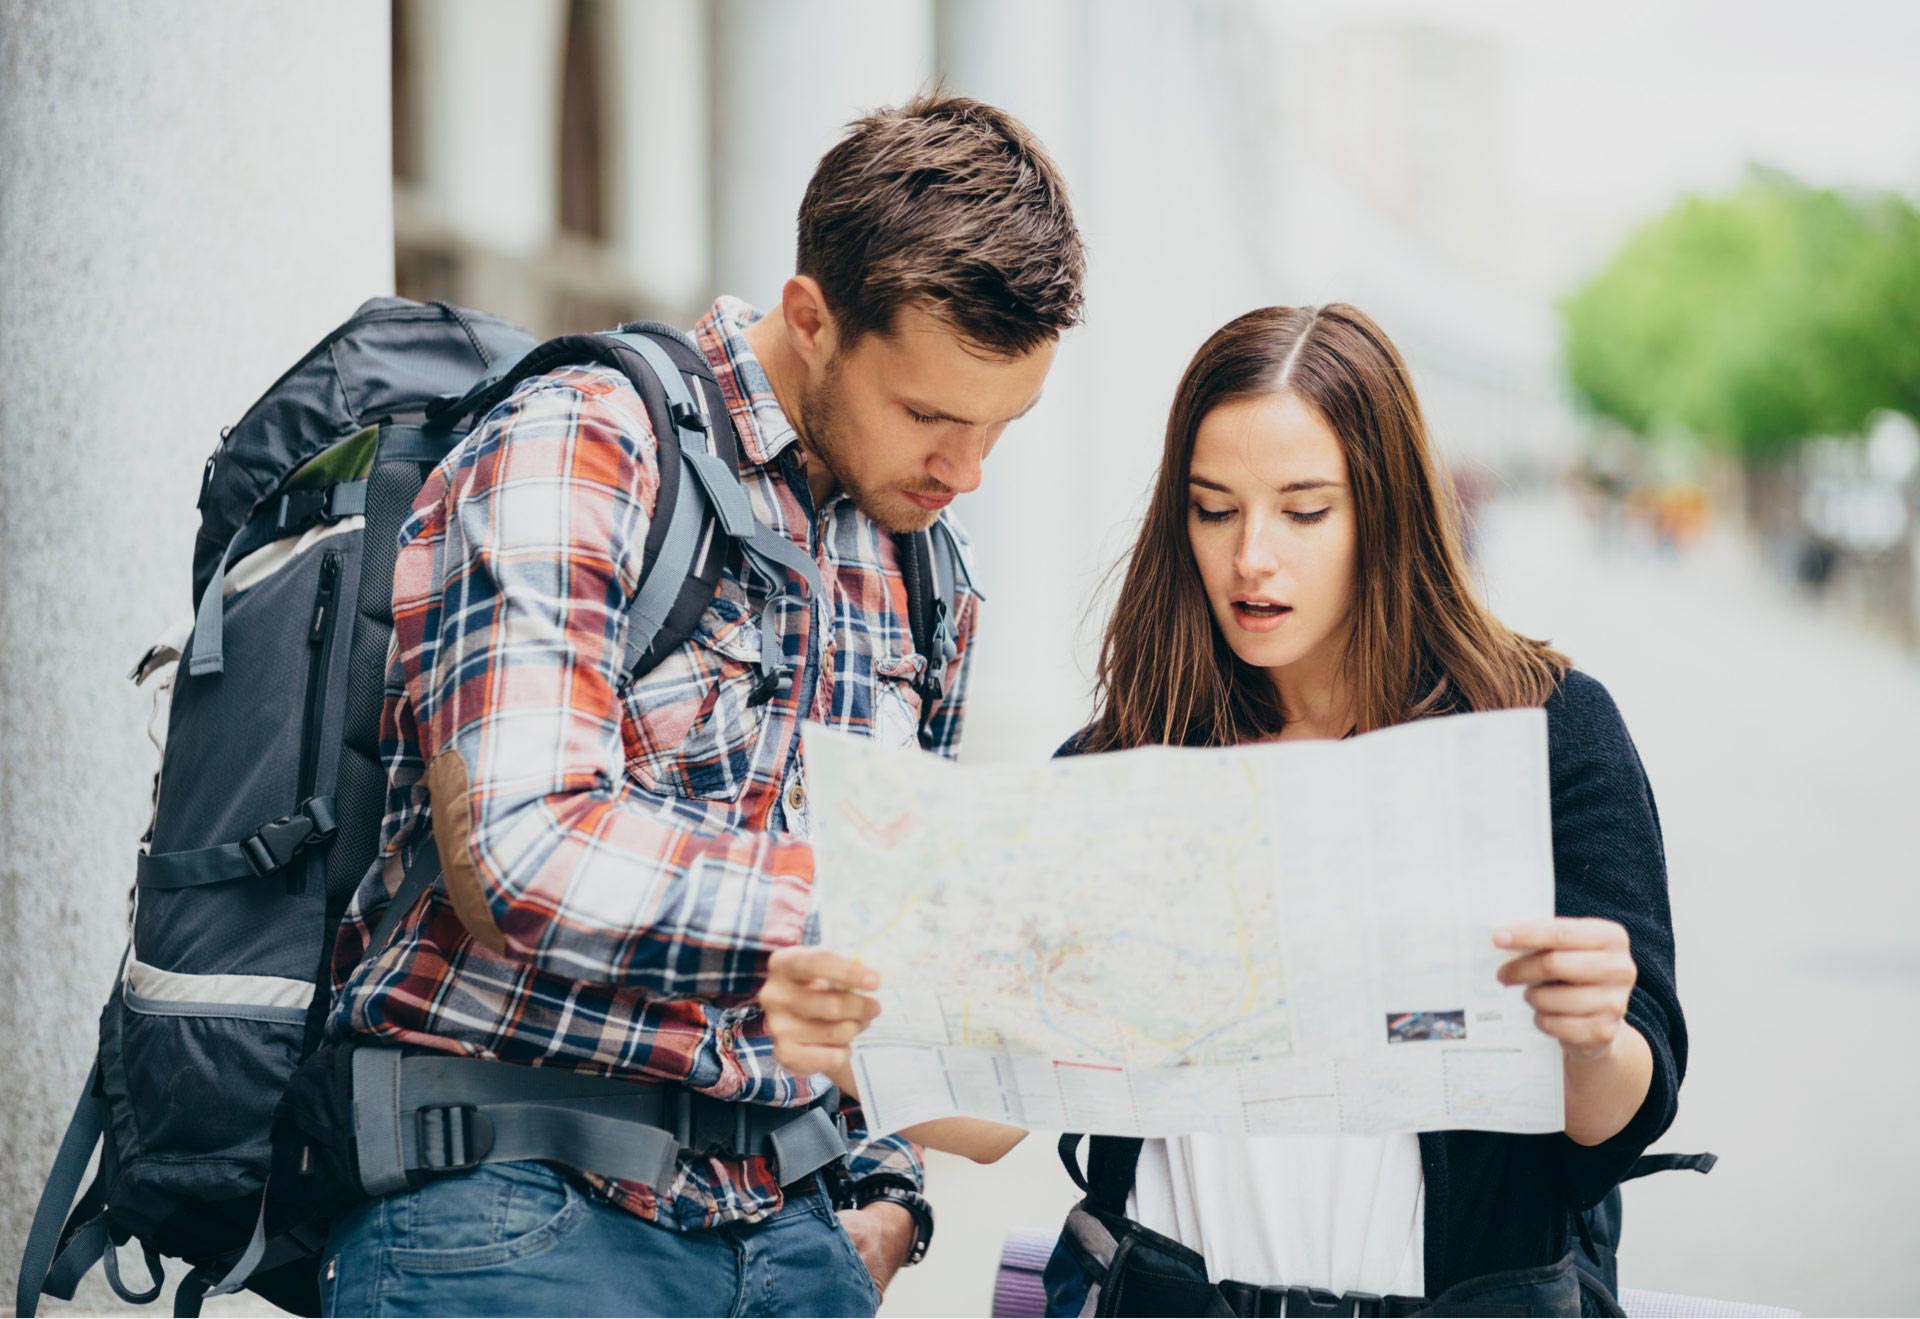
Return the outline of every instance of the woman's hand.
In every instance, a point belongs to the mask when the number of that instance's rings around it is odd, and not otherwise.
[[[1595,1061],[1609,1054],[1625,1021],[1626,1008],[1638,976],[1625,927],[1614,921],[1587,918],[1556,918],[1512,925],[1494,932],[1495,945],[1522,953],[1502,965],[1497,977],[1504,985],[1526,984],[1525,999],[1533,1007],[1538,1028],[1559,1041],[1568,1054],[1579,1061]]]
[[[1520,953],[1502,966],[1497,976],[1504,984],[1524,984],[1538,1028],[1561,1043],[1565,1063],[1565,1133],[1580,1145],[1598,1145],[1624,1129],[1641,1107],[1651,1085],[1653,1063],[1648,1041],[1624,1018],[1637,975],[1626,929],[1615,921],[1588,918],[1557,918],[1508,926],[1495,932],[1494,944]]]
[[[771,954],[768,976],[759,997],[769,1035],[773,1039],[776,1062],[798,1075],[825,1074],[847,1095],[858,1098],[851,1071],[851,1042],[879,1015],[880,1004],[868,995],[879,987],[879,975],[867,966],[817,947],[789,947]]]

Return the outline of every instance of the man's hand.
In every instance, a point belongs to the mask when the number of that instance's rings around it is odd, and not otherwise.
[[[768,977],[758,996],[777,1062],[797,1075],[825,1074],[846,1094],[858,1098],[851,1076],[851,1042],[879,1013],[879,1003],[867,995],[879,987],[879,975],[863,964],[816,947],[789,947],[771,954]]]
[[[863,1209],[837,1210],[837,1215],[882,1295],[907,1256],[914,1240],[916,1224],[912,1213],[900,1205],[881,1199]]]

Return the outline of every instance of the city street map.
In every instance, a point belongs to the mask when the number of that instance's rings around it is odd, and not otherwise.
[[[1527,709],[1432,719],[1337,742],[1268,743],[1224,750],[1156,748],[1030,764],[962,765],[808,725],[805,754],[816,850],[815,904],[822,943],[879,971],[882,1013],[855,1047],[854,1069],[871,1129],[888,1132],[941,1116],[970,1115],[1035,1129],[1128,1135],[1337,1133],[1378,1134],[1448,1129],[1544,1133],[1563,1128],[1560,1047],[1536,1029],[1520,988],[1497,983],[1496,926],[1554,915],[1545,714]]]

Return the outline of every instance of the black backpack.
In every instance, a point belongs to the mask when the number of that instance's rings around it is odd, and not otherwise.
[[[175,1310],[194,1314],[202,1297],[247,1287],[286,1310],[318,1314],[315,1258],[325,1233],[265,1239],[274,1116],[290,1076],[317,1048],[329,1006],[335,927],[376,853],[388,782],[378,746],[399,532],[428,473],[492,407],[527,378],[568,364],[601,363],[619,369],[638,389],[657,436],[661,483],[625,644],[629,680],[688,639],[731,555],[783,594],[796,574],[817,594],[821,583],[812,559],[754,519],[738,479],[739,444],[709,365],[689,338],[665,326],[641,322],[607,335],[570,335],[541,344],[501,318],[444,304],[373,298],[290,368],[225,435],[203,471],[193,569],[195,625],[183,643],[150,649],[133,677],[172,695],[152,823],[137,857],[130,942],[101,1019],[98,1056],[59,1150],[29,1233],[18,1279],[17,1314],[32,1316],[43,1292],[67,1300],[96,1261],[121,1299],[144,1304],[160,1295],[163,1256],[188,1263]],[[921,679],[923,741],[955,649],[952,626],[959,556],[943,524],[931,532],[897,537],[915,645],[930,661]],[[438,864],[413,864],[372,943],[375,949],[438,873]],[[137,1239],[153,1283],[139,1293],[122,1283],[115,1249]],[[780,688],[779,647],[763,647],[761,700]],[[100,1166],[85,1192],[75,1195],[97,1144]]]

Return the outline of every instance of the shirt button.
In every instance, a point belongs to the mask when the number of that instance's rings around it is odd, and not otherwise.
[[[797,815],[805,812],[807,800],[804,784],[801,780],[796,779],[790,787],[787,794],[786,802],[789,812]]]

